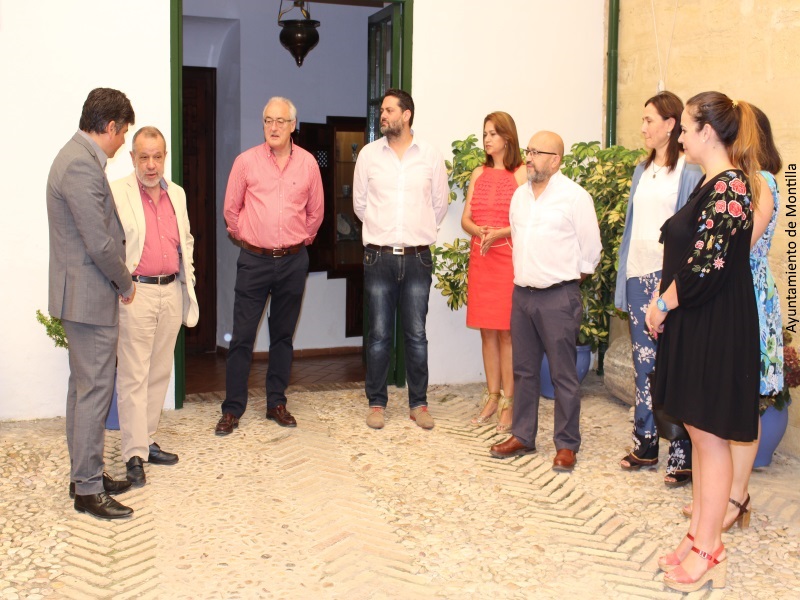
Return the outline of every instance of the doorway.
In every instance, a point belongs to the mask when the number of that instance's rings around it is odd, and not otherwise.
[[[204,34],[182,40],[183,32],[179,32],[179,43],[196,62],[189,63],[217,67],[216,80],[218,114],[215,128],[205,127],[208,133],[216,132],[216,164],[204,173],[215,173],[216,183],[201,183],[209,196],[216,187],[216,214],[221,214],[222,197],[231,162],[238,153],[258,142],[253,137],[257,125],[249,121],[261,107],[255,107],[252,97],[256,89],[261,103],[272,94],[307,99],[319,96],[328,105],[340,89],[360,90],[361,99],[356,98],[348,104],[355,110],[332,108],[316,118],[321,121],[329,114],[348,114],[366,116],[368,106],[362,84],[349,86],[338,64],[315,77],[291,63],[291,73],[276,66],[292,59],[274,40],[277,49],[266,48],[267,43],[259,42],[260,51],[252,49],[253,39],[242,24],[264,21],[264,25],[275,26],[251,3],[232,0],[223,11],[215,6],[202,10],[202,14],[183,14],[184,22],[191,21],[192,32]],[[233,265],[230,244],[224,236],[224,223],[217,217],[215,226],[209,215],[206,236],[214,238],[215,245],[212,255],[217,260],[205,261],[206,267],[214,269],[213,293],[201,306],[201,319],[212,329],[214,342],[223,347],[232,326],[231,319],[234,270],[226,266]],[[400,15],[400,20],[394,22],[392,32],[402,44],[392,57],[392,67],[400,66],[397,82],[391,81],[392,85],[410,90],[411,24],[412,0],[394,0],[390,2],[338,0],[325,0],[333,11],[320,20],[330,27],[326,31],[336,31],[337,16],[341,25],[359,22],[388,4],[394,16]],[[323,284],[318,274],[306,289],[318,300],[304,310],[308,324],[304,333],[298,325],[298,338],[304,338],[297,346],[304,355],[320,349],[328,349],[334,354],[361,346],[351,335],[345,335],[344,344],[338,342],[338,333],[328,333],[332,328],[321,319],[329,313],[342,322],[351,306],[329,294],[334,283]],[[197,336],[207,341],[192,340],[186,353],[210,351],[209,340],[198,331]],[[185,137],[186,151],[192,152],[189,128],[203,120],[180,116],[187,130]],[[190,99],[187,82],[182,88],[187,111]],[[188,191],[194,177],[187,171],[183,177]],[[362,42],[362,58],[367,56],[368,44],[366,38]],[[200,234],[202,216],[197,225],[192,221],[192,231]],[[345,36],[347,47],[352,48],[353,35]],[[312,344],[334,336],[334,343]],[[198,283],[207,273],[197,268]],[[313,94],[306,89],[310,85],[306,80],[314,80]],[[318,16],[322,2],[313,2]],[[360,10],[357,20],[346,16]],[[333,312],[330,308],[331,302],[341,302]],[[183,2],[172,0],[181,12]],[[181,115],[182,106],[177,106],[175,115]],[[309,331],[313,332],[313,343],[309,343]],[[234,145],[236,152],[228,158],[229,152]],[[172,95],[176,100],[181,97],[177,91]],[[205,209],[210,209],[210,202],[204,202]],[[196,254],[200,247],[196,238]],[[181,55],[178,65],[185,61]],[[196,266],[201,262],[196,255]],[[259,37],[272,40],[272,36]],[[191,169],[187,156],[187,169]]]
[[[216,351],[216,283],[216,90],[216,69],[205,67],[191,67],[183,66],[183,181],[188,201],[187,207],[191,230],[194,240],[195,291],[202,315],[195,327],[186,329],[186,353],[193,354]]]

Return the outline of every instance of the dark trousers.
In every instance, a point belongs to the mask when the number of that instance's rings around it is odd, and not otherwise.
[[[293,337],[299,316],[308,270],[308,254],[303,246],[297,254],[277,258],[256,254],[242,248],[237,264],[237,274],[235,288],[233,331],[226,363],[226,398],[222,405],[222,412],[241,417],[245,412],[248,396],[248,381],[254,345],[259,323],[268,299],[270,299],[268,322],[270,344],[268,370],[266,379],[267,407],[272,408],[286,403],[285,391],[290,379],[293,350]]]
[[[543,354],[547,353],[555,395],[554,426],[554,442],[557,450],[568,449],[577,452],[580,447],[580,396],[576,365],[576,342],[582,316],[581,290],[576,282],[559,287],[543,290],[534,290],[515,286],[512,297],[511,331],[515,390],[512,433],[527,446],[534,446],[538,427],[538,412],[540,392],[540,372]]]
[[[406,255],[394,255],[365,247],[364,262],[365,294],[369,311],[365,389],[369,406],[386,407],[388,402],[387,381],[396,311],[400,310],[404,339],[406,375],[408,383],[409,407],[413,409],[427,404],[428,364],[426,321],[432,275],[432,257],[429,249]]]

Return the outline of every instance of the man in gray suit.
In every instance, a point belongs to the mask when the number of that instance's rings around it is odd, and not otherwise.
[[[134,511],[108,496],[126,491],[131,483],[115,481],[103,471],[104,425],[113,393],[118,327],[119,300],[128,305],[134,299],[135,285],[125,264],[125,239],[105,172],[106,161],[122,146],[129,125],[133,124],[135,115],[129,100],[122,92],[107,88],[98,88],[91,91],[84,103],[78,131],[61,150],[52,164],[47,183],[47,205],[50,244],[49,263],[49,314],[62,320],[69,345],[70,372],[66,413],[66,432],[71,465],[70,495],[74,494],[74,509],[105,519],[129,517]]]

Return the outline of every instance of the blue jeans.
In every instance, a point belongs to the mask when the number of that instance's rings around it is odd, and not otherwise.
[[[428,371],[426,325],[430,288],[432,280],[432,257],[429,249],[405,255],[395,255],[365,247],[363,263],[364,267],[365,295],[368,308],[367,367],[366,372],[365,391],[370,406],[386,407],[388,402],[387,381],[396,311],[399,307],[404,337],[406,374],[408,385],[409,407],[413,409],[427,404]]]

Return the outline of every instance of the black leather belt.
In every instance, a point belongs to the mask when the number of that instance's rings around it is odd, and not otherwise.
[[[430,246],[424,245],[410,247],[394,246],[381,246],[367,243],[364,247],[383,253],[388,253],[396,255],[402,255],[415,254],[426,250],[430,250]]]
[[[296,245],[285,248],[277,248],[271,249],[258,247],[250,244],[243,240],[240,240],[240,246],[245,249],[252,252],[263,255],[277,258],[289,255],[297,254],[303,246],[303,242]]]
[[[559,282],[547,287],[541,288],[526,286],[520,286],[527,290],[536,291],[542,291],[549,290],[562,287],[567,285],[579,283],[579,280],[576,279],[572,280]]]
[[[177,275],[172,273],[171,275],[149,276],[145,276],[135,275],[131,277],[134,282],[149,284],[165,285],[172,282],[176,279]]]

